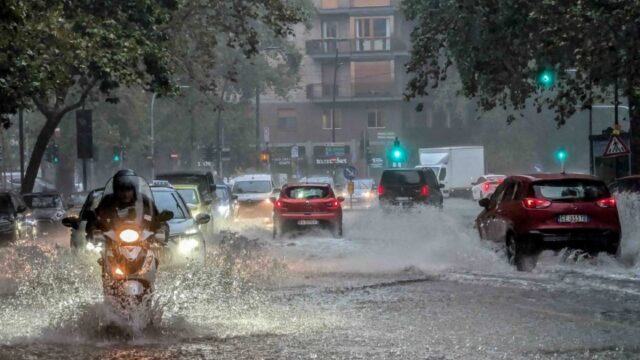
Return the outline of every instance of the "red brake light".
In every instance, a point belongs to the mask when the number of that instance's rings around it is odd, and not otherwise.
[[[484,182],[483,185],[483,190],[486,192],[488,192],[490,188],[490,183],[488,182]]]
[[[381,185],[379,185],[378,188],[378,195],[380,196],[384,194],[384,187]]]
[[[597,201],[596,200],[596,204],[600,207],[605,208],[612,208],[616,207],[616,200],[614,197],[610,197],[608,198],[601,199]]]
[[[429,189],[427,185],[423,185],[421,188],[420,192],[420,196],[427,197],[429,194]]]
[[[283,206],[283,202],[280,200],[276,200],[276,202],[274,204],[276,208],[281,209]]]
[[[523,206],[527,209],[541,209],[549,207],[551,205],[551,201],[542,199],[532,198],[524,198],[522,202]]]
[[[327,204],[328,207],[331,208],[338,208],[340,206],[340,202],[336,199],[331,199]]]

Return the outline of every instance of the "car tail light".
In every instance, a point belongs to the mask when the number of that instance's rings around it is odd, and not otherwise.
[[[616,207],[616,200],[614,197],[610,197],[608,198],[601,199],[597,201],[596,202],[596,203],[599,207],[604,208],[611,208]]]
[[[276,209],[282,209],[284,206],[283,202],[280,200],[276,200],[274,204]]]
[[[333,199],[327,203],[327,207],[332,208],[337,208],[340,206],[340,202],[337,199]]]
[[[429,196],[429,189],[427,185],[423,185],[420,190],[420,196],[426,197]]]
[[[522,202],[523,206],[527,209],[541,209],[549,207],[551,205],[551,201],[542,199],[532,198],[524,198]]]
[[[380,196],[384,194],[384,187],[381,185],[379,185],[378,188],[378,195]]]
[[[488,182],[484,182],[483,185],[483,190],[484,192],[488,192],[490,188],[490,183]]]

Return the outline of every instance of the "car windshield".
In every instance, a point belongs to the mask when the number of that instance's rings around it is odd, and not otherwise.
[[[182,219],[189,218],[189,214],[187,210],[184,206],[181,201],[175,193],[171,191],[153,191],[154,200],[159,212],[166,211],[164,210],[170,211],[174,213],[173,219]]]
[[[534,183],[533,188],[536,197],[543,198],[555,201],[564,202],[595,201],[609,196],[609,192],[604,183],[590,180],[560,180],[558,181],[546,181]]]
[[[285,192],[286,196],[293,199],[315,199],[324,198],[329,195],[329,190],[326,186],[320,187],[300,186],[302,187],[295,187],[287,188]]]
[[[195,189],[177,189],[177,191],[187,204],[197,204],[199,203],[197,193]]]
[[[238,181],[234,183],[233,192],[239,194],[262,193],[270,193],[272,190],[271,182],[267,180],[253,180],[249,181]]]
[[[400,170],[398,171],[386,171],[383,173],[381,181],[387,185],[418,185],[423,181],[420,175],[420,171],[416,170]]]
[[[27,205],[28,206],[33,209],[52,208],[62,208],[62,201],[59,195],[28,195],[24,196],[24,200]]]
[[[218,187],[216,190],[216,197],[220,200],[227,200],[228,198],[228,191],[226,188],[222,187]]]

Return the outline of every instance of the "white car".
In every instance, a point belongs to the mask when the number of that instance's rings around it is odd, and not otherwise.
[[[271,218],[273,207],[270,198],[275,188],[275,184],[270,174],[255,174],[253,175],[244,175],[237,177],[232,180],[232,191],[233,195],[237,196],[238,204],[237,217],[242,218]]]
[[[500,175],[488,174],[490,175],[485,175],[478,178],[477,181],[472,184],[472,195],[474,200],[478,201],[482,199],[490,197],[495,191],[498,186],[503,182],[506,177],[505,175]]]

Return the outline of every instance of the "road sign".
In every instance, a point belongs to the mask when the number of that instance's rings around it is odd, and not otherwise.
[[[608,143],[602,156],[606,158],[613,157],[628,155],[631,152],[627,146],[619,135],[612,135]]]
[[[378,132],[377,134],[377,138],[380,140],[394,140],[396,137],[397,136],[395,132]]]
[[[354,188],[354,182],[350,180],[347,185],[347,190],[349,195],[351,195],[353,194],[355,189]]]
[[[357,175],[357,168],[351,165],[349,165],[344,168],[343,173],[344,177],[349,180],[353,180]]]
[[[297,159],[299,156],[299,150],[298,145],[293,145],[291,149],[291,158],[293,159]]]

